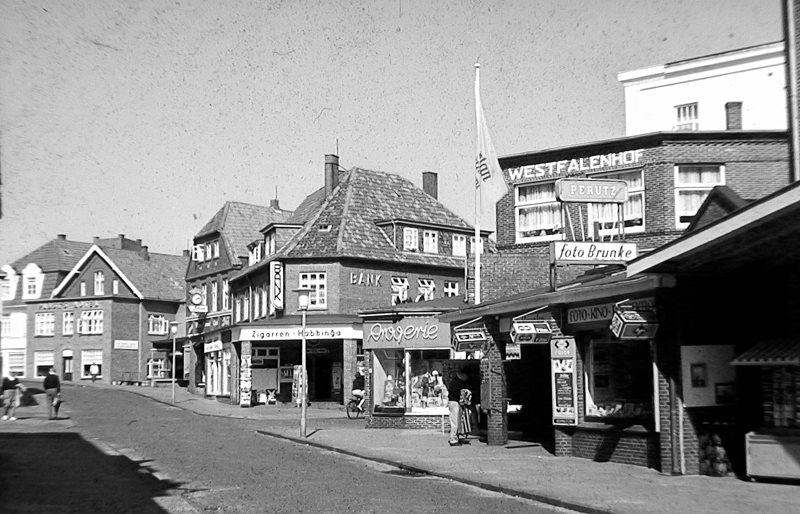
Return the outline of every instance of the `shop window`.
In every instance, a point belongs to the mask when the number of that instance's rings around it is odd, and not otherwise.
[[[35,327],[34,336],[53,336],[54,334],[55,317],[54,313],[35,313]]]
[[[25,378],[25,367],[26,361],[24,352],[9,352],[4,354],[4,365],[6,369],[7,376]]]
[[[458,234],[454,234],[452,238],[453,249],[452,252],[454,256],[461,256],[466,257],[467,253],[466,244],[466,236]]]
[[[38,351],[34,353],[34,373],[35,377],[43,377],[47,376],[49,371],[54,365],[54,353],[51,351]]]
[[[438,350],[409,350],[409,367],[411,376],[409,382],[411,394],[411,412],[425,412],[433,410],[440,410],[447,407],[448,394],[443,378],[444,363],[450,356],[449,350],[445,349]]]
[[[586,363],[586,416],[588,420],[609,420],[624,419],[652,426],[653,418],[652,400],[653,396],[653,378],[650,345],[646,342],[613,342],[594,340],[588,344]]]
[[[406,380],[403,350],[375,350],[376,364],[373,369],[372,377],[373,397],[375,405],[378,409],[390,407],[405,409],[406,405]]]
[[[800,396],[800,371],[789,367],[782,367],[768,368],[764,367],[763,371],[764,377],[763,398],[764,426],[780,428],[800,428],[800,419],[798,419],[798,403]]]
[[[590,204],[589,211],[589,229],[590,237],[614,237],[618,235],[621,220],[625,234],[644,232],[645,228],[645,194],[642,170],[631,171],[598,175],[594,175],[590,178],[602,179],[623,180],[627,183],[628,198],[622,207],[622,215],[620,220],[619,208],[618,204]]]
[[[163,379],[170,378],[169,368],[164,358],[150,358],[147,362],[147,379]]]
[[[675,167],[675,204],[676,228],[686,228],[692,221],[700,206],[714,187],[725,184],[725,168],[721,165],[680,165]]]
[[[96,365],[98,378],[102,378],[103,358],[102,350],[83,350],[81,353],[81,378],[92,378],[92,367]]]
[[[562,240],[561,211],[560,203],[555,198],[555,183],[518,186],[515,191],[516,243],[524,242]]]

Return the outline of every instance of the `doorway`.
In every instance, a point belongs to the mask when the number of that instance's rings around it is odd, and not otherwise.
[[[62,356],[62,379],[65,381],[72,381],[73,377],[73,358],[70,354],[70,356]]]

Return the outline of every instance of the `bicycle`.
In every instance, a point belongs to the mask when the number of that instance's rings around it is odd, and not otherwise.
[[[361,402],[361,398],[357,397],[352,397],[348,402],[346,406],[346,411],[348,419],[358,419],[364,412],[362,408],[359,408],[359,403]]]

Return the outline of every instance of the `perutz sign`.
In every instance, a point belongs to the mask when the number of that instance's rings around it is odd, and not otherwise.
[[[454,336],[453,338],[455,351],[473,351],[482,350],[484,346],[488,341],[488,334],[485,328],[475,327],[463,328],[458,328],[454,329]]]
[[[547,321],[514,321],[510,333],[513,343],[518,344],[530,343],[533,344],[547,344],[550,340],[552,336],[552,329]]]
[[[555,182],[555,191],[556,199],[562,202],[583,203],[608,203],[623,204],[627,199],[627,182],[620,180],[594,179],[573,178],[564,179],[560,179]]]
[[[551,262],[574,264],[622,264],[634,259],[638,256],[637,244],[633,243],[611,242],[552,242],[550,248]]]
[[[610,329],[615,336],[622,340],[640,340],[653,339],[658,329],[658,324],[656,316],[653,311],[641,310],[616,310],[611,320]]]

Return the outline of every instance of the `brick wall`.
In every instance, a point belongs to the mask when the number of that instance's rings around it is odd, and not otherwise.
[[[660,449],[659,445],[658,434],[644,431],[640,432],[618,429],[609,429],[593,430],[582,427],[578,429],[572,429],[572,456],[590,459],[599,462],[614,462],[654,468],[658,467]]]

